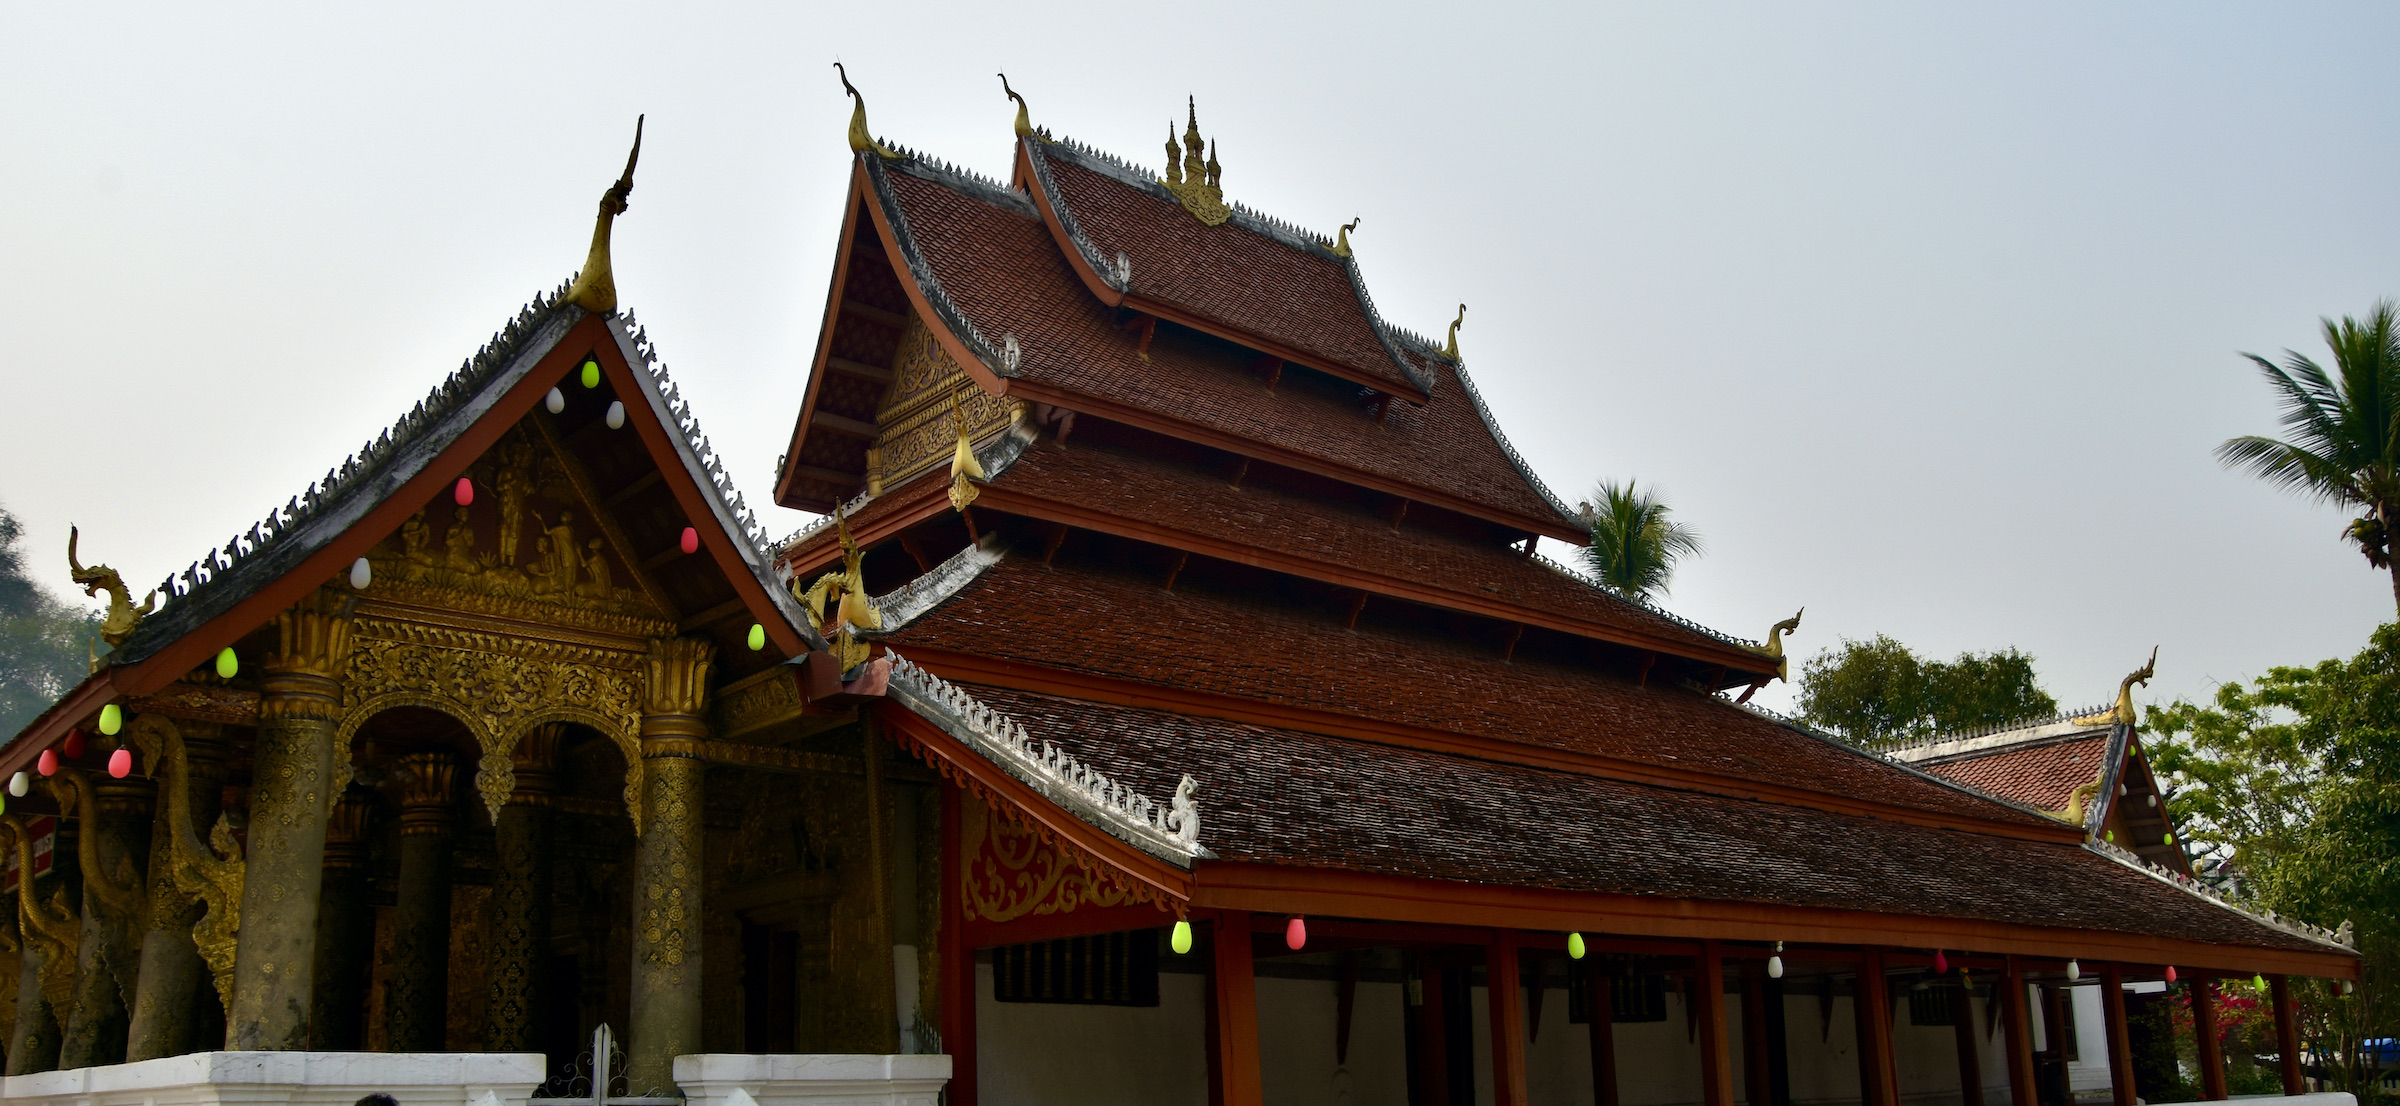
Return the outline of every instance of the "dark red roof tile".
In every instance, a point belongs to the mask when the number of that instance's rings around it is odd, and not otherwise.
[[[2069,806],[2073,790],[2099,778],[2109,743],[2108,731],[2102,730],[2090,736],[2064,741],[2003,747],[1991,751],[1930,761],[1921,765],[1926,771],[2039,809],[2062,810]]]

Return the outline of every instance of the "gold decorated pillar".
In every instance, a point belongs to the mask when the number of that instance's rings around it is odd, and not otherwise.
[[[553,723],[535,727],[520,739],[512,753],[514,788],[494,823],[495,866],[486,975],[487,989],[483,1049],[493,1052],[531,1052],[540,1050],[535,1014],[543,1008],[542,977],[550,920],[552,855],[551,776],[565,724]]]
[[[246,862],[226,1044],[232,1050],[287,1050],[307,1047],[325,825],[335,795],[334,742],[341,697],[339,680],[349,655],[352,600],[322,589],[277,616],[278,649],[264,662],[250,797]]]
[[[402,803],[397,905],[393,918],[393,966],[387,993],[388,1050],[396,1052],[442,1051],[446,1043],[451,905],[451,830],[455,800],[456,759],[447,752],[421,752],[402,757]]]
[[[185,839],[207,834],[219,816],[223,781],[224,746],[219,725],[146,716],[135,721],[130,733],[162,789],[153,804],[143,924],[126,1059],[136,1061],[178,1055],[222,1044],[198,1039],[198,1006],[204,999],[207,970],[194,938],[194,926],[205,913],[201,902],[178,887],[174,872],[175,818],[181,812]],[[170,765],[159,759],[171,754],[161,728],[180,729],[181,763]]]
[[[373,813],[373,794],[361,786],[348,787],[332,812],[327,828],[315,964],[310,1040],[312,1051],[353,1051],[365,1048],[366,1009],[374,925],[373,910],[368,900],[370,845],[368,835]]]
[[[46,882],[35,878],[33,846],[24,820],[14,814],[0,819],[0,841],[17,852],[21,883],[16,898],[21,956],[16,1023],[8,1044],[5,1074],[12,1076],[54,1070],[59,1059],[63,1016],[72,1001],[78,929],[64,872],[54,872]]]
[[[636,862],[631,1029],[627,1068],[628,1083],[634,1094],[673,1093],[672,1062],[677,1056],[701,1051],[702,1002],[701,939],[704,762],[700,750],[708,734],[703,712],[714,647],[704,640],[678,638],[653,640],[647,662],[641,740],[644,781],[641,826]]]
[[[83,880],[75,992],[62,1037],[60,1066],[69,1069],[121,1063],[125,1059],[129,1024],[126,997],[132,993],[137,967],[135,936],[144,899],[140,867],[146,859],[149,803],[155,789],[148,780],[96,780],[74,769],[64,769],[49,783],[63,810],[74,816],[79,833],[77,861]]]

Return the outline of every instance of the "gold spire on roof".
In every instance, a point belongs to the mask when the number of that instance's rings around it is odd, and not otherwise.
[[[623,174],[604,194],[600,202],[597,220],[586,262],[565,297],[566,302],[575,303],[596,314],[609,314],[618,305],[610,254],[610,238],[614,218],[628,209],[645,116],[637,116],[636,136]]]
[[[1788,678],[1788,661],[1782,641],[1783,635],[1796,632],[1800,625],[1805,607],[1789,618],[1775,623],[1771,628],[1765,645],[1761,651],[1776,660],[1776,678],[1781,681]]]
[[[2081,725],[2119,724],[2131,727],[2137,724],[2137,716],[2130,694],[2131,688],[2137,684],[2145,686],[2154,677],[2157,646],[2145,665],[2126,676],[2120,683],[2120,694],[2114,707],[2107,711],[2073,719],[2074,723]]]
[[[850,148],[855,152],[871,151],[888,160],[899,160],[903,156],[878,143],[869,128],[862,95],[848,80],[842,64],[837,60],[834,64],[845,91],[854,101],[854,110],[848,126],[847,139]]]
[[[1339,229],[1336,243],[1331,248],[1333,253],[1340,257],[1349,258],[1352,254],[1352,250],[1348,242],[1348,233],[1357,228],[1363,220],[1357,216],[1351,222],[1342,225]]]
[[[1458,331],[1462,325],[1466,307],[1463,303],[1459,305],[1457,318],[1450,324],[1446,347],[1442,355],[1453,362],[1459,361],[1460,355],[1456,337]]]
[[[1233,210],[1223,200],[1220,165],[1217,160],[1213,143],[1203,141],[1196,122],[1196,102],[1195,98],[1188,102],[1187,128],[1180,148],[1170,120],[1167,144],[1166,176],[1159,181],[1185,208],[1206,226],[1218,226],[1229,220]]]
[[[964,511],[978,495],[972,480],[984,479],[986,475],[975,455],[969,437],[968,426],[960,406],[956,391],[951,395],[951,412],[956,442],[951,468],[952,480],[949,496],[955,510]]]
[[[1038,134],[1030,120],[1027,102],[1009,86],[1004,72],[999,74],[1002,81],[1005,95],[1017,104],[1017,112],[1014,124],[1014,133],[1021,137],[1038,137]]]

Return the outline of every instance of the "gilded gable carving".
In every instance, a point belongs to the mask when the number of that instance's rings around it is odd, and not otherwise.
[[[876,418],[878,436],[870,454],[869,489],[879,492],[949,460],[957,435],[949,417],[949,401],[957,393],[971,440],[979,441],[1008,427],[1021,404],[1007,398],[986,393],[966,375],[920,318],[912,314],[900,339],[895,361],[895,380]]]
[[[995,816],[983,802],[970,795],[962,797],[960,822],[964,913],[969,921],[1003,922],[1030,915],[1066,914],[1084,906],[1107,907],[1130,904],[1136,900],[1121,889],[1104,882],[1034,830],[1007,818]]]

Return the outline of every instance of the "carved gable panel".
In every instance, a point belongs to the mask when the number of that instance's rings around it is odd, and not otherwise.
[[[1136,901],[1122,890],[1102,880],[1031,828],[995,814],[984,802],[970,794],[961,797],[960,810],[962,899],[967,920],[982,922],[1004,922],[1031,915],[1065,914],[1085,906],[1106,907],[1126,905]]]
[[[1015,404],[1004,397],[988,394],[970,380],[920,318],[911,314],[894,359],[895,380],[876,418],[878,435],[869,457],[869,486],[876,490],[896,484],[949,459],[957,439],[950,415],[951,396],[957,395],[971,440],[979,441],[1007,427]]]

